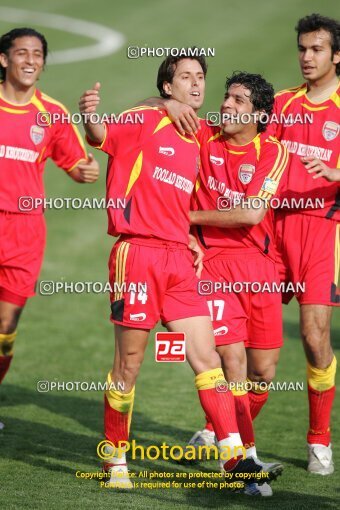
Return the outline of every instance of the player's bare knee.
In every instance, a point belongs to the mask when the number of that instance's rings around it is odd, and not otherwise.
[[[190,365],[196,374],[202,373],[208,371],[221,367],[221,361],[219,355],[213,347],[211,349],[206,348],[201,351],[197,351],[192,353],[190,352],[187,353],[187,359]]]
[[[248,379],[254,382],[260,383],[261,382],[268,384],[274,379],[276,371],[276,363],[274,363],[270,365],[266,365],[262,367],[258,367],[254,368],[248,367]]]
[[[219,352],[222,360],[222,366],[225,374],[228,381],[236,381],[234,382],[244,381],[246,376],[246,356],[245,352],[234,352],[229,349],[225,350],[220,348]]]

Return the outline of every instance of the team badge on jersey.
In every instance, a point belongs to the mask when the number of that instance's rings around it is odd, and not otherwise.
[[[335,139],[338,136],[339,132],[339,124],[335,122],[331,121],[326,121],[323,126],[322,133],[327,142]]]
[[[39,145],[42,141],[44,137],[45,132],[43,127],[41,127],[36,125],[32,125],[30,131],[30,135],[31,139],[35,145]]]
[[[250,164],[243,164],[239,167],[238,176],[240,180],[243,184],[248,184],[252,179],[255,172],[255,166],[254,166]]]
[[[216,166],[220,166],[224,163],[224,159],[223,158],[219,158],[212,155],[210,155],[210,160],[212,163],[218,165]]]

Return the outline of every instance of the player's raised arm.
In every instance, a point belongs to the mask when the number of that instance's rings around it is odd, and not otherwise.
[[[96,113],[98,106],[100,102],[99,92],[100,88],[100,83],[96,82],[93,88],[84,92],[80,99],[79,104],[79,110],[83,117],[83,122],[85,131],[89,139],[96,143],[100,144],[103,142],[105,135],[105,128],[102,122],[98,122],[94,123],[91,120],[91,114]]]
[[[195,111],[192,107],[177,100],[158,97],[151,97],[140,102],[136,106],[148,106],[162,108],[166,110],[169,117],[174,123],[179,132],[184,135],[185,133],[190,134],[196,133],[200,128],[200,121]]]

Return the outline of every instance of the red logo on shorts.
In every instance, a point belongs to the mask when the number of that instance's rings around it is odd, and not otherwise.
[[[155,360],[158,362],[182,362],[186,361],[185,344],[185,333],[165,332],[157,332],[155,339]]]

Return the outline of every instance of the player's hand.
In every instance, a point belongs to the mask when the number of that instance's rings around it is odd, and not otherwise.
[[[93,154],[89,153],[87,161],[85,163],[81,163],[77,165],[78,172],[79,182],[88,183],[92,183],[96,182],[99,176],[99,164],[94,158]]]
[[[173,99],[168,99],[164,104],[166,110],[170,119],[174,122],[176,127],[183,136],[185,133],[190,134],[196,133],[200,128],[200,122],[194,110],[190,106]]]
[[[301,160],[307,170],[308,174],[314,174],[311,178],[316,179],[322,177],[326,179],[330,182],[335,182],[340,181],[340,169],[328,167],[324,162],[319,159],[316,159],[312,157],[302,157]]]
[[[95,113],[98,106],[100,102],[99,91],[101,86],[99,82],[96,82],[93,87],[93,89],[88,90],[84,92],[79,101],[79,109],[81,114]]]
[[[193,235],[189,234],[189,242],[188,246],[191,251],[193,252],[194,258],[194,262],[195,272],[197,277],[200,279],[203,268],[203,262],[204,254],[198,243],[196,239]]]

